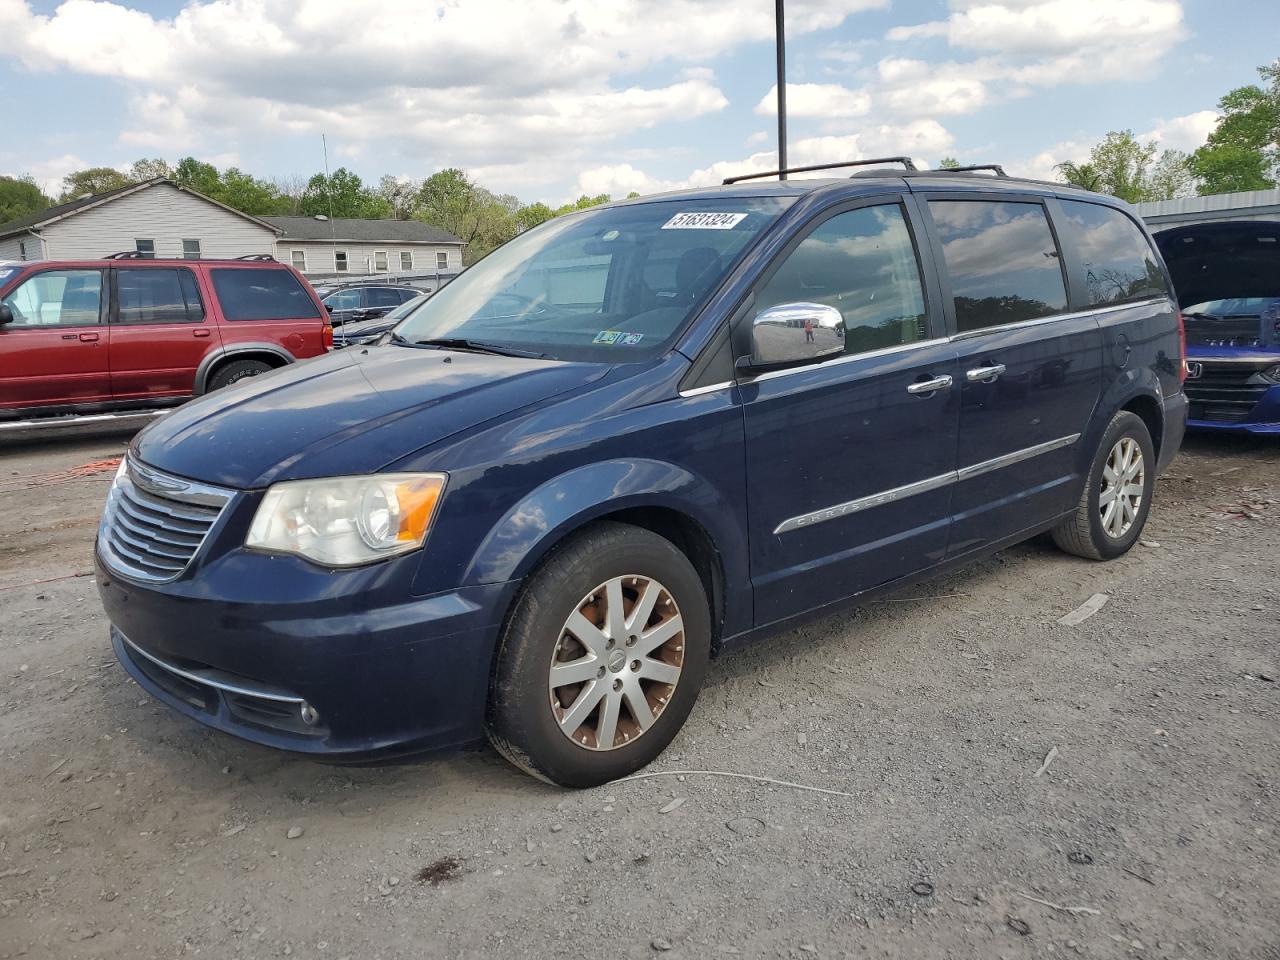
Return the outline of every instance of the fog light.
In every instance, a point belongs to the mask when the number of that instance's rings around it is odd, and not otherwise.
[[[304,724],[308,726],[315,726],[319,721],[319,716],[318,711],[308,703],[304,702],[301,706],[300,711],[301,718]]]

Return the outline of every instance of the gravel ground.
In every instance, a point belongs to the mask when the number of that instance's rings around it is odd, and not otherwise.
[[[721,769],[839,791],[820,793],[692,772],[567,793],[524,778],[486,750],[381,767],[333,767],[278,754],[203,729],[152,702],[113,661],[88,566],[94,527],[109,476],[52,475],[122,453],[123,440],[103,438],[7,448],[0,456],[0,957],[76,958],[175,957],[421,958],[426,957],[1005,957],[1280,958],[1280,595],[1280,444],[1192,438],[1159,486],[1146,544],[1113,564],[1085,563],[1033,541],[892,600],[825,619],[715,663],[693,717],[654,771]],[[1099,613],[1071,627],[1057,620],[1099,592],[1110,599]]]

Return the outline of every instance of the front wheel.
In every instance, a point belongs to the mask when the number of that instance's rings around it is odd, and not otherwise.
[[[1095,560],[1109,560],[1125,554],[1140,537],[1148,517],[1155,481],[1156,459],[1152,439],[1144,421],[1132,412],[1120,411],[1112,420],[1103,435],[1074,514],[1052,531],[1054,542],[1067,553]]]
[[[487,729],[492,744],[510,761],[535,777],[567,787],[592,787],[632,773],[656,758],[674,738],[692,709],[702,684],[710,652],[710,613],[703,582],[686,556],[669,541],[642,528],[605,522],[559,547],[526,584],[502,638],[488,706]]]

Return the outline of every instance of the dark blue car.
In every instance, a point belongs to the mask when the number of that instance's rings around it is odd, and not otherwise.
[[[1280,223],[1263,221],[1232,221],[1186,225],[1157,233],[1155,239],[1166,260],[1185,318],[1187,342],[1189,426],[1206,430],[1221,430],[1280,435]]]
[[[1114,559],[1134,545],[1148,516],[1156,476],[1180,447],[1185,417],[1178,316],[1163,263],[1139,221],[1117,200],[1060,186],[986,175],[875,170],[848,179],[745,183],[623,202],[560,217],[517,237],[446,286],[385,340],[276,371],[183,406],[136,437],[111,491],[97,541],[97,579],[117,656],[142,687],[188,717],[247,739],[306,754],[357,758],[459,746],[487,738],[520,768],[552,782],[581,787],[624,776],[658,756],[690,714],[712,656],[846,603],[860,602],[1048,530],[1065,550],[1092,559]]]

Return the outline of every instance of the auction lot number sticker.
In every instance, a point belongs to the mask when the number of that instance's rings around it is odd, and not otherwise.
[[[743,213],[685,212],[679,212],[663,225],[661,229],[696,229],[727,230],[731,229],[746,218],[749,214]]]

